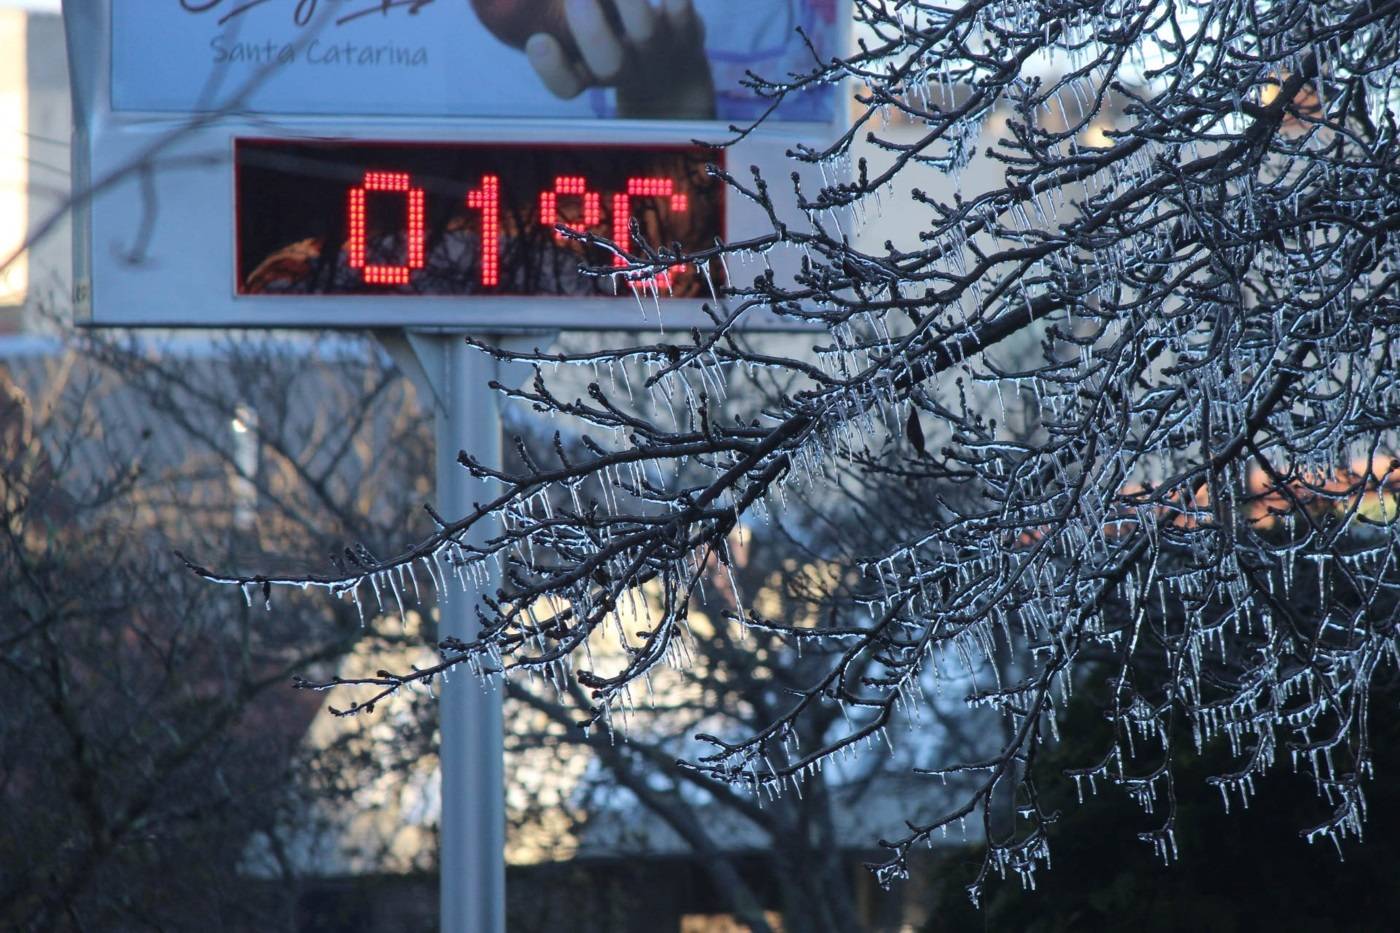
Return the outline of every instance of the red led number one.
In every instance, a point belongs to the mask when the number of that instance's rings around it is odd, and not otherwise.
[[[489,174],[483,176],[479,187],[466,193],[466,204],[469,209],[479,209],[482,213],[479,272],[480,282],[483,287],[494,287],[499,285],[500,269],[499,249],[500,227],[500,176]]]
[[[411,272],[424,267],[424,190],[411,186],[409,173],[398,172],[366,171],[362,184],[350,189],[348,204],[348,263],[351,268],[361,270],[364,281],[368,284],[381,285],[408,285]],[[405,263],[401,265],[367,264],[367,197],[370,192],[401,193],[405,195],[407,210]]]

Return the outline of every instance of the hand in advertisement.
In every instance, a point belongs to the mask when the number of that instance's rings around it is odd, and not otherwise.
[[[674,119],[713,119],[715,115],[715,89],[704,47],[704,27],[690,0],[548,0],[533,5],[510,0],[472,0],[486,28],[512,45],[522,41],[528,60],[546,88],[557,97],[569,100],[590,87],[613,87],[616,92],[618,116],[629,118]]]

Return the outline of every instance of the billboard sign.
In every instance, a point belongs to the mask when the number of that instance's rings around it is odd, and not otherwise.
[[[569,237],[567,231],[603,235],[634,256],[651,248],[695,250],[769,229],[765,212],[727,191],[706,166],[758,165],[779,179],[792,172],[786,149],[829,141],[836,116],[837,89],[817,88],[781,101],[766,124],[728,149],[699,145],[762,113],[770,104],[740,82],[746,71],[782,77],[811,63],[802,34],[837,51],[845,38],[838,0],[771,0],[754,16],[748,0],[464,0],[71,0],[64,5],[74,92],[74,189],[96,188],[75,214],[75,287],[79,316],[92,324],[128,326],[622,328],[668,326],[711,324],[701,305],[724,278],[723,265],[674,267],[629,285],[622,276],[584,276],[578,270],[625,264],[619,256]],[[788,326],[759,310],[747,317],[748,326]],[[774,250],[769,265],[799,262]]]
[[[237,106],[264,114],[599,119],[627,118],[741,121],[757,117],[766,104],[741,84],[747,72],[778,77],[808,67],[812,59],[799,28],[821,48],[835,48],[836,0],[667,0],[414,0],[410,2],[273,0],[251,3],[241,0],[112,0],[112,104],[113,110],[187,113],[223,109],[240,86],[257,85]],[[830,122],[836,104],[833,89],[820,88],[785,101],[771,117],[777,121]]]

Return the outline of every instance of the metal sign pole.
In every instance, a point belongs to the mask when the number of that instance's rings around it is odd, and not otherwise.
[[[466,669],[457,669],[441,687],[440,761],[441,765],[440,874],[441,930],[445,933],[504,933],[505,849],[502,690],[479,680]],[[464,449],[488,466],[501,466],[501,420],[495,394],[485,387],[495,375],[495,360],[469,348],[459,335],[434,338],[443,344],[444,392],[435,417],[436,483],[439,507],[445,516],[460,516],[494,492],[470,476],[457,460],[458,451]],[[470,640],[477,635],[476,592],[452,593],[440,606],[440,636]],[[485,526],[495,522],[475,525],[468,542],[482,545],[496,530]]]
[[[441,930],[445,933],[505,933],[505,842],[502,689],[485,683],[465,667],[455,670],[440,686],[440,734],[441,800],[439,854]],[[502,460],[501,418],[495,394],[485,387],[498,376],[496,361],[466,345],[460,334],[409,332],[403,336],[385,335],[380,338],[422,390],[431,395],[435,416],[436,501],[439,512],[448,518],[466,515],[476,503],[494,494],[492,486],[473,479],[457,461],[458,450],[466,450],[485,465],[500,467]],[[474,610],[481,592],[471,587],[439,594],[439,636],[472,640],[478,628]],[[482,544],[498,531],[495,521],[479,522],[466,537],[467,543]]]

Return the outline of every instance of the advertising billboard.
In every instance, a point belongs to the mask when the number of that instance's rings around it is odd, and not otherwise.
[[[759,116],[767,104],[742,84],[747,72],[780,77],[811,66],[805,35],[820,49],[835,49],[837,0],[471,0],[322,0],[113,0],[112,107],[120,111],[201,112],[234,106],[259,113],[503,118],[648,119],[745,121]],[[770,117],[776,121],[830,122],[836,97],[828,86],[789,98]],[[256,85],[244,98],[234,101],[240,87]]]
[[[75,304],[79,318],[96,325],[179,327],[446,327],[490,331],[543,328],[623,329],[714,325],[730,269],[721,259],[638,271],[626,257],[696,252],[772,229],[765,209],[728,190],[715,171],[756,165],[778,180],[795,170],[786,153],[796,144],[824,145],[837,121],[838,89],[824,85],[774,102],[744,84],[750,72],[779,79],[813,65],[811,40],[821,55],[836,55],[846,37],[842,0],[372,0],[70,0],[64,4],[75,110],[74,185],[94,192],[75,207]],[[760,306],[746,310],[741,327],[798,327]],[[779,247],[764,256],[763,268],[797,267],[801,259]],[[758,128],[721,147],[730,130],[772,110]],[[582,243],[578,235],[607,238],[617,249]]]

